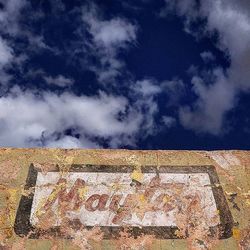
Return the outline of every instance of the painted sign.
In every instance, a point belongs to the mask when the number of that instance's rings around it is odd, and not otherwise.
[[[28,194],[22,196],[16,217],[15,226],[15,232],[22,236],[26,235],[31,238],[37,238],[41,235],[54,235],[67,238],[71,237],[68,228],[80,229],[84,227],[90,230],[96,227],[101,229],[106,239],[114,238],[125,229],[129,230],[134,237],[143,234],[155,235],[155,237],[164,239],[185,238],[192,231],[186,230],[180,234],[178,230],[185,225],[193,225],[198,221],[209,234],[217,234],[217,238],[226,238],[231,236],[232,218],[215,170],[214,166],[187,167],[159,166],[146,166],[139,169],[131,166],[98,166],[72,165],[68,171],[64,172],[58,170],[44,173],[31,164],[25,188]]]

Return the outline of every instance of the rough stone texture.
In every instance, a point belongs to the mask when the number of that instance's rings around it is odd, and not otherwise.
[[[49,149],[17,149],[1,148],[0,153],[0,249],[128,249],[235,249],[250,250],[250,151],[140,151],[118,150],[71,150]],[[72,165],[87,165],[87,168],[92,168],[97,165],[115,166],[119,167],[126,166],[132,167],[131,177],[139,196],[133,196],[129,201],[129,208],[123,207],[120,211],[112,210],[119,215],[128,216],[128,209],[136,209],[137,214],[143,217],[147,211],[152,211],[157,208],[157,204],[148,203],[151,192],[163,187],[157,181],[145,187],[141,183],[144,173],[143,169],[146,165],[158,170],[162,166],[175,169],[177,167],[184,169],[192,165],[192,169],[197,169],[201,166],[214,166],[220,182],[213,185],[224,193],[220,200],[226,199],[225,211],[218,211],[220,218],[227,217],[225,220],[230,228],[225,238],[221,229],[215,229],[212,234],[206,226],[207,219],[203,213],[204,207],[201,206],[201,196],[183,196],[183,189],[179,186],[165,186],[166,189],[171,189],[175,194],[171,197],[162,197],[165,201],[164,211],[169,212],[181,202],[181,210],[176,215],[176,221],[178,229],[173,232],[172,239],[164,239],[164,230],[157,236],[149,231],[139,234],[141,229],[136,230],[126,227],[111,239],[106,237],[110,232],[101,229],[98,225],[90,229],[82,225],[77,221],[70,221],[63,214],[70,210],[77,210],[77,205],[81,206],[76,192],[69,193],[60,200],[61,224],[60,235],[56,233],[48,234],[44,232],[53,226],[53,211],[44,205],[41,209],[41,221],[38,238],[34,238],[34,232],[28,232],[20,237],[20,231],[26,225],[19,225],[16,230],[18,208],[20,204],[21,197],[28,197],[35,192],[35,188],[27,188],[27,178],[32,164],[43,173],[58,171],[63,175],[69,171]],[[68,201],[74,200],[75,204]],[[56,200],[50,200],[51,204]],[[230,211],[226,211],[227,206]],[[99,205],[99,209],[103,208]]]

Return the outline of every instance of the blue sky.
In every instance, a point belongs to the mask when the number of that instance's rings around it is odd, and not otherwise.
[[[21,147],[103,148],[159,149],[249,149],[250,133],[250,6],[249,0],[157,0],[129,0],[125,1],[105,0],[86,1],[74,0],[41,0],[37,1],[21,0],[0,0],[0,146]]]

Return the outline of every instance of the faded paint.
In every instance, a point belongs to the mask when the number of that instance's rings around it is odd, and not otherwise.
[[[241,165],[240,160],[231,152],[208,152],[208,155],[221,167],[227,170],[231,167]]]
[[[161,173],[158,177],[152,173],[144,173],[140,179],[140,186],[134,185],[129,173],[85,173],[73,172],[63,176],[65,181],[63,190],[59,172],[49,172],[45,174],[39,172],[38,174],[31,212],[31,224],[36,225],[39,221],[41,214],[45,215],[51,208],[55,217],[54,226],[60,226],[62,214],[57,214],[63,209],[59,209],[60,199],[64,200],[64,211],[71,220],[79,219],[84,226],[121,226],[121,224],[143,227],[144,226],[176,226],[176,215],[178,212],[178,202],[181,203],[186,197],[193,199],[195,195],[200,197],[201,206],[204,207],[204,214],[201,220],[206,218],[209,226],[216,226],[219,222],[215,200],[214,199],[208,174],[202,173],[179,174],[167,173]],[[159,178],[159,186],[154,190],[152,189],[154,178]],[[128,211],[121,216],[118,210],[124,209],[125,206]],[[83,184],[75,189],[77,181]],[[81,192],[81,195],[74,194],[74,192]],[[132,200],[136,201],[134,209]],[[111,187],[118,186],[116,190]],[[66,197],[62,198],[65,193],[67,192]],[[117,224],[118,218],[121,223]],[[116,201],[117,205],[113,206]],[[64,193],[60,192],[62,189]]]

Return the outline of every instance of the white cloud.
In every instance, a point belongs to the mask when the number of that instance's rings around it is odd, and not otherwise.
[[[6,42],[0,35],[0,86],[3,85],[7,85],[7,84],[10,80],[12,77],[11,75],[6,72],[6,70],[11,64],[13,60],[14,56],[12,48],[7,44],[7,40]]]
[[[134,105],[138,111],[138,114],[141,114],[143,118],[142,117],[143,120],[141,129],[143,129],[143,133],[141,133],[141,137],[145,137],[156,132],[157,125],[155,123],[155,115],[159,112],[158,105],[157,101],[156,100],[157,96],[162,92],[162,88],[160,83],[154,79],[146,78],[145,79],[139,80],[132,84],[131,87],[131,92],[130,96],[137,100]]]
[[[59,75],[55,77],[49,76],[44,76],[44,79],[48,85],[49,84],[55,85],[59,87],[68,87],[74,84],[74,80],[69,78],[67,78],[62,75]]]
[[[161,88],[157,82],[155,80],[151,79],[142,79],[144,80],[136,81],[137,82],[133,85],[132,86],[132,90],[136,92],[136,93],[140,93],[143,97],[153,96],[160,93],[161,92]]]
[[[49,85],[53,85],[57,86],[61,88],[65,88],[70,87],[75,83],[75,80],[73,78],[65,77],[65,76],[60,74],[55,76],[52,76],[47,73],[42,69],[36,69],[38,70],[30,69],[29,69],[25,75],[26,79],[26,81],[33,81],[38,78],[44,79],[43,80],[44,82]]]
[[[33,47],[35,43],[34,41],[37,40],[37,45],[38,43],[37,37],[31,34],[27,29],[27,27],[23,28],[21,25],[21,20],[23,16],[21,15],[21,11],[29,5],[26,0],[0,0],[2,7],[0,10],[0,28],[1,32],[0,39],[0,85],[1,89],[6,87],[13,77],[8,71],[9,69],[13,69],[17,70],[21,68],[23,63],[28,57],[26,51],[24,51],[17,53],[18,47],[14,40],[14,39],[19,38],[27,38]],[[40,45],[41,44],[42,40],[39,40]],[[28,50],[28,45],[26,49]],[[33,42],[30,41],[34,40]]]
[[[19,16],[19,12],[22,7],[23,7],[24,3],[24,1],[20,0],[11,0],[7,1],[0,1],[3,5],[3,9],[0,9],[0,28],[1,32],[0,41],[0,85],[5,85],[9,82],[12,77],[12,76],[8,74],[6,70],[11,64],[14,60],[15,58],[15,54],[13,49],[10,43],[7,39],[2,36],[2,34],[6,34],[11,35],[16,32],[17,28],[17,21]]]
[[[146,136],[154,132],[154,116],[159,110],[154,98],[160,90],[154,81],[145,80],[136,82],[137,89],[131,90],[130,85],[126,87],[130,92],[128,98],[121,96],[109,95],[102,92],[95,96],[75,95],[65,90],[59,94],[38,90],[34,87],[30,90],[23,90],[16,86],[10,89],[10,85],[3,91],[4,95],[0,96],[0,146],[25,147],[65,147],[69,148],[82,147],[94,148],[101,147],[103,142],[110,147],[116,147],[136,144],[139,135]],[[137,26],[120,17],[115,17],[107,20],[102,18],[95,5],[91,5],[88,13],[84,12],[83,16],[84,28],[86,33],[86,25],[91,39],[82,41],[81,45],[85,46],[86,51],[100,61],[92,65],[87,59],[88,65],[97,75],[101,82],[111,81],[126,70],[124,63],[119,57],[120,52],[127,49],[135,43]],[[26,1],[22,1],[14,8],[16,0],[9,2],[4,2],[4,9],[0,11],[0,24],[9,37],[27,40],[32,48],[36,47],[47,48],[42,36],[34,36],[30,30],[21,30],[19,24],[20,12]],[[0,37],[0,68],[18,62],[21,69],[30,54],[26,51],[18,58],[12,39],[6,40]],[[51,76],[41,69],[36,70],[30,70],[25,74],[23,79],[30,81],[39,78],[43,79],[48,84],[53,84],[63,88],[73,84],[74,80],[61,75]],[[1,73],[1,81],[8,82],[11,75],[5,74],[4,69]],[[132,100],[132,95],[136,95],[136,100]],[[7,17],[12,13],[14,17]]]
[[[215,60],[215,56],[209,51],[205,51],[200,54],[200,55],[202,59],[205,63],[208,63]]]
[[[19,32],[19,28],[18,23],[20,16],[20,12],[22,8],[27,5],[27,1],[25,0],[1,0],[0,2],[2,3],[4,7],[0,11],[0,24],[1,30],[8,34],[13,35]]]
[[[48,92],[37,93],[30,91],[22,91],[18,88],[14,88],[9,94],[0,98],[0,136],[1,146],[33,147],[34,146],[58,146],[87,147],[96,145],[96,139],[103,138],[109,141],[112,146],[122,145],[125,143],[133,144],[135,140],[134,137],[138,131],[144,118],[142,114],[138,112],[138,106],[134,108],[130,107],[127,100],[123,97],[117,97],[100,92],[98,96],[89,97],[85,96],[76,96],[68,92],[58,95]],[[80,135],[78,140],[74,135],[70,137],[65,135],[65,130],[72,129],[74,133]]]
[[[168,97],[168,99],[166,102],[167,106],[178,106],[181,98],[182,98],[185,93],[185,86],[182,80],[175,78],[175,79],[168,81],[164,81],[161,83],[161,87],[163,91],[167,93]]]
[[[104,20],[99,12],[99,10],[96,5],[91,5],[88,9],[84,8],[83,13],[83,20],[88,26],[88,30],[92,36],[95,43],[98,46],[108,50],[115,50],[126,47],[129,43],[133,43],[136,39],[136,35],[137,27],[126,20],[118,17],[108,20]]]
[[[84,40],[84,42],[87,47],[87,52],[90,53],[96,57],[98,61],[95,65],[88,66],[95,72],[98,78],[100,83],[112,82],[116,76],[120,75],[122,70],[124,70],[124,64],[123,60],[119,59],[119,53],[123,50],[128,49],[131,45],[135,43],[136,39],[137,27],[136,25],[123,18],[117,17],[107,20],[103,19],[102,15],[96,5],[92,4],[87,7],[83,9],[82,19],[84,23],[84,29],[87,24],[87,29],[91,37],[91,41]],[[99,67],[97,64],[99,63]]]
[[[13,38],[17,37],[21,37],[29,40],[29,46],[37,49],[40,48],[44,48],[51,49],[45,43],[42,35],[36,35],[34,34],[30,31],[28,26],[22,24],[22,22],[27,16],[22,15],[22,11],[25,10],[29,10],[31,12],[31,9],[29,9],[30,5],[30,3],[26,0],[0,0],[0,1],[3,5],[3,7],[0,11],[0,28],[3,33]],[[29,18],[38,18],[39,14],[36,13],[36,16],[34,17],[32,12],[28,17]]]
[[[176,123],[176,119],[174,117],[168,116],[164,116],[163,115],[162,120],[166,128],[170,128],[173,127]]]
[[[116,18],[109,21],[100,21],[96,23],[92,24],[90,22],[90,31],[94,38],[94,41],[101,46],[102,46],[108,49],[114,49],[114,46],[119,48],[120,47],[124,47],[126,43],[130,43],[136,39],[136,31],[135,26],[131,24],[120,18]]]
[[[224,71],[218,68],[208,73],[211,75],[210,79],[214,78],[214,82],[207,82],[205,78],[201,79],[197,84],[197,80],[193,80],[194,87],[193,89],[198,97],[197,103],[189,107],[180,108],[180,119],[184,127],[198,131],[209,132],[207,133],[218,134],[225,130],[223,126],[226,115],[228,111],[237,105],[237,94],[241,91],[249,91],[250,89],[250,35],[250,5],[249,1],[241,0],[236,1],[232,0],[225,1],[221,0],[200,1],[200,5],[194,0],[174,0],[176,1],[165,0],[167,8],[163,10],[165,15],[167,10],[175,8],[177,14],[185,18],[185,30],[199,36],[205,35],[209,36],[215,32],[218,34],[218,40],[216,46],[226,53],[231,63],[228,69]],[[198,29],[194,30],[190,25],[199,19],[203,19],[206,21],[202,29]],[[200,79],[199,74],[193,79]]]
[[[68,136],[66,135],[57,140],[55,137],[54,141],[51,137],[47,142],[46,147],[51,148],[99,148],[99,145],[85,138],[78,139],[72,136]],[[117,142],[118,144],[120,143],[118,142]]]
[[[236,91],[234,85],[229,83],[221,70],[219,68],[212,73],[216,75],[215,84],[209,85],[205,84],[202,78],[196,76],[192,78],[193,90],[195,94],[199,97],[197,101],[192,108],[187,106],[180,108],[180,120],[184,127],[191,129],[197,132],[203,132],[205,131],[211,134],[217,135],[221,133],[223,122],[224,116],[226,112],[233,108],[235,104],[235,95]]]
[[[144,135],[153,134],[156,132],[157,126],[155,123],[155,116],[159,113],[159,109],[156,97],[163,93],[167,93],[168,97],[166,104],[167,107],[179,106],[179,102],[185,93],[185,87],[183,81],[179,79],[174,79],[170,81],[166,81],[160,82],[152,78],[144,78],[146,79],[136,81],[135,84],[132,85],[131,90],[138,100],[137,103],[137,107],[140,107],[140,113],[144,113],[144,118],[145,120],[144,125],[144,129],[146,126],[148,133]],[[164,125],[166,129],[173,127],[176,123],[176,119],[171,116],[162,116],[161,120]]]
[[[43,35],[35,34],[33,33],[31,27],[23,21],[34,18],[33,14],[27,15],[23,15],[22,12],[31,12],[31,7],[30,3],[26,0],[0,0],[2,7],[0,10],[0,28],[1,32],[0,39],[0,85],[5,85],[4,88],[14,77],[7,71],[10,69],[18,71],[18,70],[22,71],[24,62],[29,59],[29,52],[36,53],[40,51],[40,49],[48,49],[53,52],[57,54],[57,50],[51,48],[45,43]],[[20,40],[28,42],[24,50],[19,44],[16,40]]]
[[[0,67],[4,67],[5,65],[10,63],[13,58],[13,50],[7,45],[6,41],[4,41],[0,36]]]
[[[198,3],[194,0],[163,0],[165,1],[165,5],[164,8],[161,9],[160,13],[159,13],[161,17],[164,17],[169,14],[174,10],[176,11],[178,15],[184,16],[186,15],[189,19],[194,17],[196,14],[194,10],[197,4]]]

